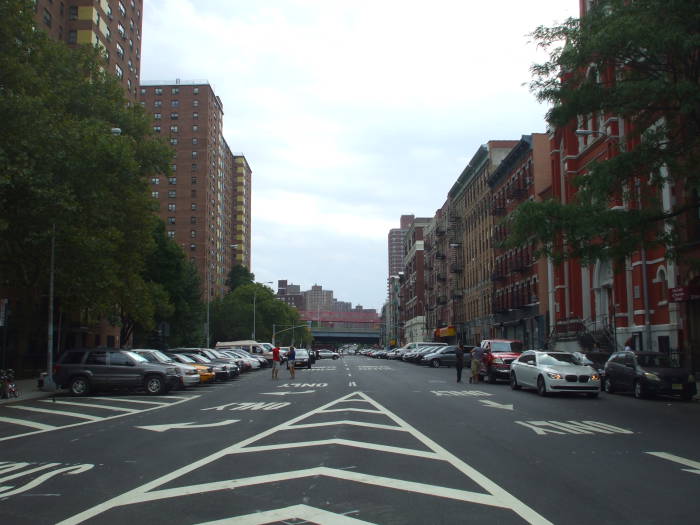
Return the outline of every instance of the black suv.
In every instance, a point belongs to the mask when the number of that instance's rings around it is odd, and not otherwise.
[[[144,389],[148,395],[157,395],[165,393],[179,383],[175,367],[151,363],[141,356],[128,350],[108,349],[87,349],[85,350],[68,350],[60,356],[53,369],[53,378],[58,388],[67,388],[74,396],[86,395],[92,391],[112,389]]]
[[[604,390],[609,393],[618,391],[630,391],[639,399],[653,394],[678,395],[683,399],[690,400],[697,392],[695,378],[690,370],[673,365],[666,354],[655,352],[636,353],[627,351],[622,351],[612,355],[605,365]]]

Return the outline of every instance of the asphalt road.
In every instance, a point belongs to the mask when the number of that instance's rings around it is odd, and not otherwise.
[[[246,374],[238,380],[155,397],[138,394],[104,394],[81,399],[64,396],[0,406],[0,524],[123,524],[127,523],[210,524],[422,524],[491,523],[620,524],[697,523],[700,519],[700,403],[667,399],[637,400],[630,396],[601,394],[597,400],[571,395],[542,398],[533,391],[512,391],[506,384],[471,384],[457,383],[454,368],[432,369],[399,362],[348,356],[343,359],[318,361],[313,370],[299,370],[293,382],[285,369],[274,382],[268,370]]]

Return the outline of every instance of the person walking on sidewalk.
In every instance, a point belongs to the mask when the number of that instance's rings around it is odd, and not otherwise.
[[[457,378],[457,382],[461,382],[462,375],[462,371],[464,367],[464,345],[460,342],[455,352],[456,354],[456,362]]]
[[[479,373],[482,365],[482,361],[484,352],[482,346],[475,346],[471,352],[471,376],[469,382],[472,383],[479,383]]]
[[[295,378],[295,349],[292,345],[287,355],[287,364],[290,374],[290,378],[293,379]]]
[[[280,351],[279,347],[274,347],[272,351],[272,378],[273,380],[278,378],[278,374],[281,362],[280,355]]]

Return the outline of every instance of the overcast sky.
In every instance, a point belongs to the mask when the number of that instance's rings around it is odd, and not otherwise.
[[[551,25],[578,14],[578,0],[502,0],[498,2],[447,0],[145,0],[141,78],[145,81],[208,80],[224,105],[224,136],[234,153],[244,153],[253,170],[252,219],[252,270],[260,282],[286,279],[307,289],[314,283],[333,290],[337,299],[379,309],[385,300],[388,269],[387,236],[402,214],[430,217],[442,206],[452,185],[480,145],[492,139],[519,139],[522,134],[545,131],[545,110],[528,90],[530,64],[543,58],[527,35],[539,25]]]

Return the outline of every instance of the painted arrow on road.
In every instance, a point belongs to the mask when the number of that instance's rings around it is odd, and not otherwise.
[[[274,392],[262,393],[262,395],[276,395],[280,396],[294,394],[300,394],[313,393],[316,391],[314,390],[308,390],[304,391],[290,391]]]
[[[479,400],[480,402],[486,406],[496,408],[507,410],[513,410],[513,405],[511,404],[501,404],[493,401],[487,400]]]
[[[684,458],[667,453],[663,452],[645,452],[651,455],[687,466],[692,468],[681,469],[684,471],[696,474],[700,474],[700,462],[695,461]]]
[[[138,428],[159,432],[163,432],[172,429],[184,429],[207,428],[223,426],[240,421],[241,420],[233,419],[207,424],[194,424],[194,422],[174,423],[161,425],[139,426],[135,427]]]

